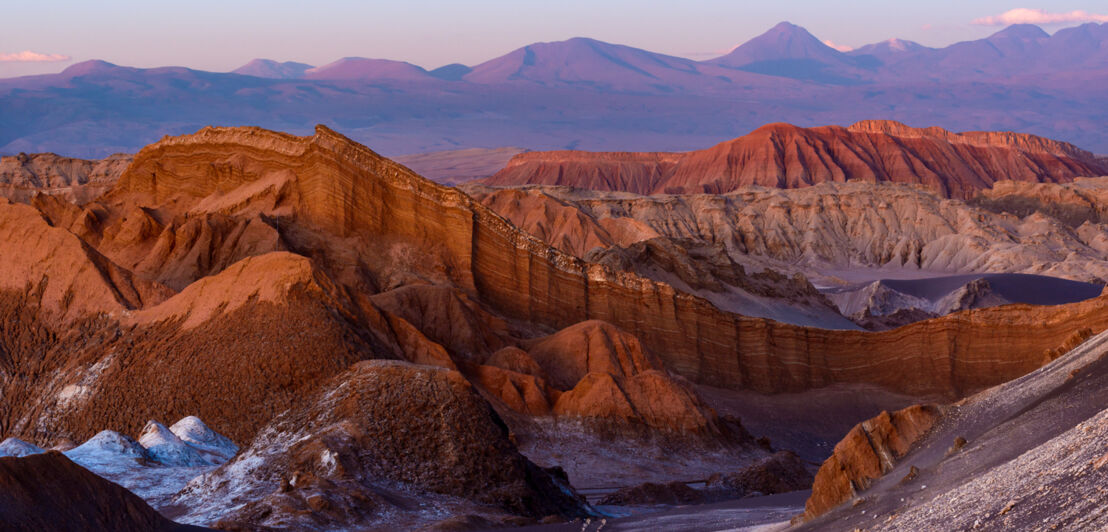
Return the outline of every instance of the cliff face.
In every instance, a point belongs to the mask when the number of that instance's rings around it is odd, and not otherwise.
[[[862,181],[921,184],[947,197],[968,198],[1001,178],[1035,182],[1067,182],[1076,177],[1108,174],[1108,168],[1091,154],[1069,144],[1029,135],[1006,132],[973,132],[957,134],[935,127],[919,129],[888,121],[864,121],[845,128],[834,126],[802,128],[786,124],[769,124],[745,136],[706,149],[682,154],[628,154],[565,152],[533,152],[515,157],[503,170],[480,183],[497,186],[531,184],[564,185],[597,190],[634,192],[640,194],[683,193],[725,193],[750,184],[780,188],[800,188],[824,182]]]
[[[963,313],[880,334],[844,332],[809,329],[724,313],[702,299],[681,293],[667,285],[587,263],[547,247],[460,192],[434,184],[322,127],[314,137],[299,138],[259,130],[210,128],[193,135],[168,139],[142,150],[106,201],[113,202],[142,198],[183,207],[218,192],[285,171],[296,175],[290,221],[349,240],[349,247],[366,250],[358,259],[380,285],[393,269],[407,268],[427,279],[447,279],[478,300],[505,315],[559,329],[590,319],[605,320],[641,339],[672,370],[696,382],[766,392],[796,391],[838,382],[870,382],[908,393],[960,394],[1025,373],[1040,364],[1043,351],[1063,343],[1077,323],[1098,331],[1108,326],[1101,299],[1059,308],[1008,307]],[[324,243],[314,253],[326,262],[336,264],[346,272],[358,268],[336,260],[342,252]],[[999,345],[1006,345],[1005,356],[996,356]]]
[[[1061,186],[1013,181],[1005,181],[997,182],[992,189],[986,191],[971,200],[971,204],[990,211],[1013,214],[1022,217],[1037,213],[1052,217],[1064,222],[1080,234],[1098,232],[1101,224],[1108,222],[1108,179],[1078,179],[1071,183]]]
[[[901,393],[959,396],[1027,373],[1073,341],[1073,330],[1101,331],[1108,327],[1107,297],[1056,307],[1011,306],[960,313],[878,334],[808,328],[734,314],[667,284],[574,257],[538,240],[463,192],[437,185],[321,126],[312,137],[298,137],[252,128],[207,128],[193,135],[167,138],[142,150],[111,191],[84,206],[36,195],[27,206],[0,202],[0,248],[19,251],[0,256],[0,396],[0,437],[14,435],[44,446],[106,428],[137,434],[142,420],[200,416],[244,447],[249,443],[272,460],[241,460],[269,479],[242,518],[248,525],[332,503],[329,523],[353,523],[379,500],[356,485],[376,471],[421,493],[455,497],[513,515],[574,514],[583,510],[552,485],[558,475],[521,460],[504,420],[524,429],[548,422],[633,429],[713,444],[724,460],[749,447],[748,437],[717,416],[689,382],[765,393],[796,392],[838,383],[872,383]],[[312,440],[298,447],[271,447],[269,436],[302,428]],[[442,420],[456,441],[423,430],[433,420]],[[594,225],[628,239],[635,224]],[[405,408],[427,399],[422,422]],[[638,210],[635,200],[600,207]],[[312,490],[344,485],[320,500]],[[231,488],[247,479],[227,468]],[[324,456],[339,457],[340,470],[325,466]],[[193,502],[226,502],[201,492]],[[370,409],[379,425],[353,415]],[[364,462],[364,452],[376,449],[380,460]],[[289,490],[273,494],[287,472]],[[457,473],[460,485],[436,481]],[[709,207],[731,200],[703,197]]]

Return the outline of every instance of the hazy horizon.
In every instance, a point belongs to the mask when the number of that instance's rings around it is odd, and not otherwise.
[[[291,2],[237,2],[233,5],[205,0],[183,6],[151,6],[134,2],[114,2],[106,9],[69,0],[11,6],[7,10],[11,20],[23,21],[0,35],[0,77],[58,72],[74,63],[94,58],[135,67],[179,66],[212,71],[229,71],[257,58],[321,65],[348,56],[402,60],[430,69],[453,63],[474,65],[529,44],[585,37],[697,60],[718,56],[785,20],[804,27],[831,46],[853,48],[897,37],[934,47],[985,37],[1014,22],[1036,23],[1049,32],[1087,22],[1108,20],[1100,2],[1073,1],[1044,6],[1021,6],[995,0],[987,0],[968,5],[951,1],[934,2],[925,6],[867,0],[852,2],[849,9],[812,0],[796,0],[783,7],[705,0],[676,5],[618,0],[594,4],[578,0],[554,4],[489,0],[460,4],[437,1],[393,3],[337,1],[323,2],[309,10]],[[49,24],[28,23],[37,20],[50,20]]]

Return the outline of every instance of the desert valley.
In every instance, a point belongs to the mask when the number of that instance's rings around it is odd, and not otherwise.
[[[785,23],[715,59],[695,61],[584,39],[532,45],[487,63],[430,70],[406,63],[347,59],[325,67],[258,60],[227,74],[81,63],[55,74],[0,79],[0,509],[1,530],[839,530],[1100,530],[1108,528],[1108,170],[1104,92],[1089,87],[1108,78],[1108,22],[1047,33],[1026,24],[939,50],[894,40],[849,52],[834,51],[797,26]],[[769,103],[740,122],[761,121],[727,137],[729,114],[712,106],[739,95]],[[994,121],[1003,105],[974,103],[1002,86],[1011,101],[1044,100],[1014,122]],[[798,109],[811,95],[848,100],[833,110]],[[931,90],[948,102],[926,106],[892,101]],[[377,128],[358,118],[389,107]],[[1006,127],[951,129],[973,120]],[[445,142],[479,130],[467,145]]]

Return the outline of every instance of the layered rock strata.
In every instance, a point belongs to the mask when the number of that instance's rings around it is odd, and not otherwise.
[[[1076,177],[1107,175],[1108,169],[1095,156],[1069,144],[1031,135],[1006,132],[980,132],[952,133],[937,127],[913,128],[891,121],[863,121],[846,128],[835,126],[804,128],[781,123],[765,125],[749,134],[703,150],[681,153],[599,153],[558,151],[521,153],[512,159],[504,169],[481,183],[498,186],[531,184],[564,185],[595,190],[656,194],[725,193],[750,185],[784,188],[800,188],[824,182],[864,181],[921,184],[947,197],[970,198],[1002,177],[1007,179],[1036,182],[1067,182]]]

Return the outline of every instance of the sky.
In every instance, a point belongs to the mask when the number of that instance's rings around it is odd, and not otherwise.
[[[321,65],[348,55],[405,60],[429,69],[455,62],[474,65],[534,42],[555,41],[581,36],[699,60],[718,56],[784,20],[803,26],[819,38],[840,47],[855,47],[896,37],[936,47],[986,36],[1015,21],[1039,22],[1049,32],[1086,21],[1108,22],[1108,7],[1103,0],[1055,0],[1033,4],[996,0],[866,0],[844,1],[792,0],[691,0],[662,2],[649,0],[408,0],[404,1],[344,0],[194,0],[179,2],[100,0],[6,0],[1,8],[6,22],[0,36],[0,77],[56,72],[75,62],[94,58],[134,67],[180,66],[213,71],[229,71],[257,57]]]

